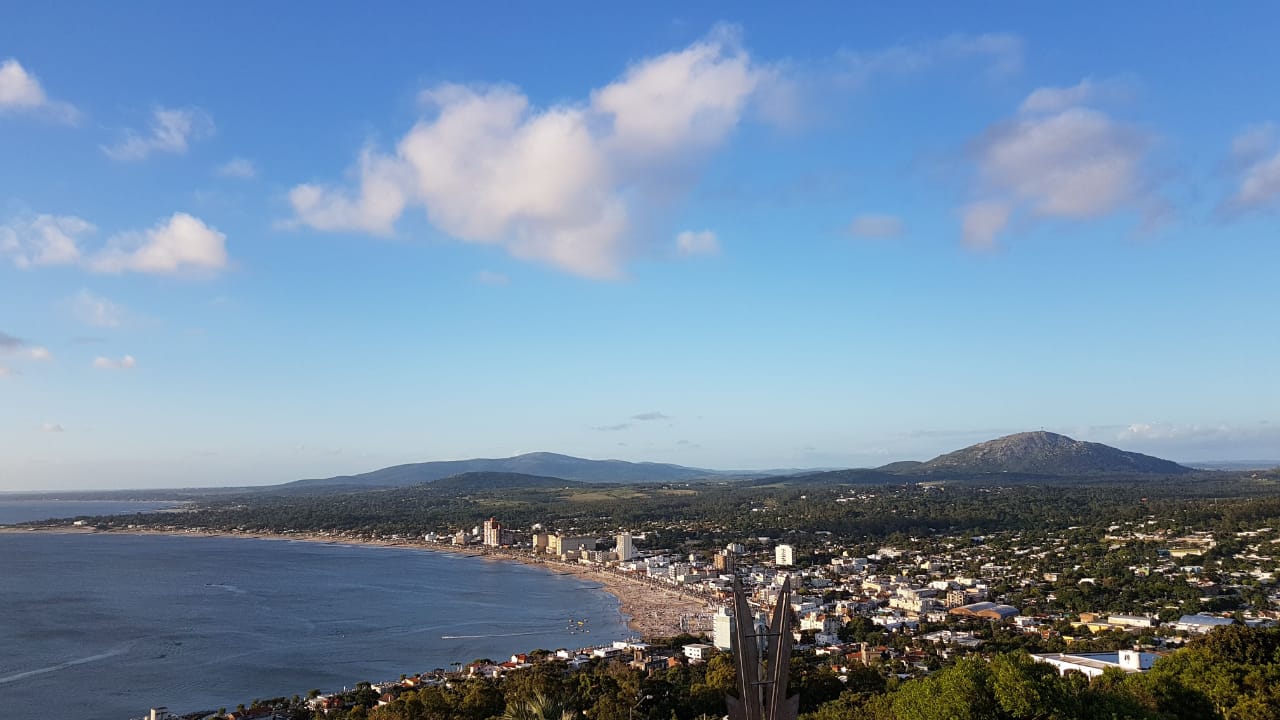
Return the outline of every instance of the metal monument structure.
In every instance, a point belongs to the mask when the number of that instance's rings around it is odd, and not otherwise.
[[[799,696],[786,697],[793,643],[792,618],[790,607],[790,578],[785,578],[778,599],[767,627],[758,628],[739,579],[735,573],[733,587],[735,628],[732,638],[732,649],[737,671],[737,697],[727,696],[728,720],[796,720],[798,714]]]

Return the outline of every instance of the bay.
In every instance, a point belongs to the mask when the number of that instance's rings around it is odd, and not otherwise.
[[[515,652],[599,644],[629,636],[616,599],[588,581],[512,562],[408,549],[246,538],[74,533],[0,533],[0,696],[5,699],[6,718],[127,719],[160,705],[179,713],[230,707],[256,699],[307,693],[312,687],[327,691],[488,658],[502,661]]]
[[[112,500],[98,501],[68,500],[17,500],[0,498],[0,525],[9,525],[26,522],[87,516],[96,516],[147,512],[175,507],[180,503],[159,501],[155,502],[143,501],[116,501]]]

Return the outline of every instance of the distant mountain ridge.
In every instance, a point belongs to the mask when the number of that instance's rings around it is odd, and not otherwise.
[[[546,452],[535,452],[507,458],[488,458],[447,461],[434,461],[394,466],[359,474],[300,480],[271,487],[278,490],[337,488],[386,488],[410,486],[468,473],[506,473],[574,481],[604,483],[632,483],[700,480],[727,475],[723,472],[670,464],[613,460],[592,460]]]
[[[1065,476],[1131,473],[1177,475],[1191,473],[1195,470],[1170,461],[1139,453],[1120,450],[1104,444],[1077,440],[1053,432],[1037,431],[1012,434],[944,454],[908,470],[911,474],[928,474],[940,472],[991,473],[1018,473]]]
[[[756,472],[730,472],[662,463],[586,459],[542,451],[510,457],[414,463],[389,467],[360,474],[301,480],[260,489],[267,492],[312,493],[404,487],[448,479],[451,487],[470,481],[493,487],[541,486],[548,487],[566,483],[653,483],[699,481],[722,479],[751,480],[763,485],[778,477],[811,484],[855,484],[864,485],[914,482],[912,478],[996,474],[1069,477],[1074,476],[1146,474],[1180,475],[1196,471],[1171,461],[1044,431],[1012,434],[945,454],[926,462],[900,461],[872,469],[858,469]]]
[[[499,472],[467,472],[435,480],[429,484],[431,488],[442,490],[476,491],[517,488],[521,489],[536,488],[563,488],[585,485],[582,482],[555,477],[531,475],[519,473]]]

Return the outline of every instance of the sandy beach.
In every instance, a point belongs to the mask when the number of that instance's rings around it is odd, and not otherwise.
[[[374,539],[322,533],[272,533],[252,532],[240,533],[191,529],[154,529],[136,528],[113,530],[59,526],[39,526],[35,527],[0,527],[0,533],[56,532],[65,533],[229,537],[398,548],[469,555],[495,560],[516,562],[542,568],[555,574],[569,574],[598,584],[600,589],[617,597],[628,627],[639,636],[645,638],[671,637],[685,632],[682,622],[686,617],[707,614],[712,611],[711,601],[703,596],[681,591],[677,588],[615,570],[561,561],[552,557],[535,557],[525,551],[476,547],[460,547],[446,544],[404,539]]]

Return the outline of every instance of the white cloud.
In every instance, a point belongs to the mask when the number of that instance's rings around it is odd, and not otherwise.
[[[1035,90],[1024,100],[1019,109],[1022,113],[1049,113],[1058,112],[1074,106],[1085,104],[1091,100],[1097,91],[1097,87],[1091,79],[1086,78],[1074,86],[1064,88],[1056,87],[1044,87]]]
[[[1213,424],[1150,422],[1139,422],[1110,432],[1112,439],[1102,438],[1123,447],[1134,447],[1145,452],[1152,452],[1162,456],[1186,459],[1197,458],[1208,460],[1277,460],[1276,453],[1280,443],[1280,426],[1270,422],[1263,421],[1252,423],[1219,423]]]
[[[716,233],[709,230],[701,231],[684,231],[679,233],[676,238],[677,253],[681,256],[686,257],[700,255],[713,255],[719,253],[720,247]]]
[[[256,177],[258,172],[256,165],[251,160],[241,157],[236,157],[218,167],[214,172],[221,177],[239,179],[251,179]]]
[[[51,422],[46,422],[42,424],[42,431],[50,433],[61,433],[66,431],[60,424]]]
[[[359,231],[381,235],[389,235],[406,206],[413,178],[406,164],[395,158],[381,156],[367,149],[360,156],[358,181],[361,189],[359,197],[353,199],[344,190],[313,184],[298,185],[290,191],[289,198],[299,223],[324,231]]]
[[[1007,227],[1012,209],[1007,203],[996,201],[973,202],[962,209],[962,236],[964,244],[972,249],[979,250],[991,249],[995,246],[997,236]]]
[[[136,361],[134,357],[130,355],[125,355],[118,359],[109,358],[104,356],[98,356],[92,362],[93,368],[113,370],[131,369],[136,367]]]
[[[849,226],[849,232],[856,237],[872,239],[891,239],[901,236],[904,230],[904,225],[902,219],[894,215],[872,214],[864,214],[855,218]]]
[[[121,141],[115,145],[101,147],[106,154],[116,160],[129,161],[141,160],[156,152],[183,154],[187,151],[190,141],[210,136],[214,130],[213,121],[207,113],[197,108],[169,108],[159,107],[154,110],[146,133],[128,130]]]
[[[359,159],[356,191],[315,184],[297,185],[289,195],[298,223],[326,231],[353,230],[388,235],[407,206],[420,204],[435,227],[463,241],[500,245],[515,257],[545,263],[588,278],[613,278],[622,275],[622,265],[635,251],[630,225],[638,204],[669,194],[696,159],[723,141],[736,125],[765,70],[756,66],[727,32],[719,31],[687,48],[634,64],[616,81],[591,93],[587,101],[536,109],[517,88],[442,85],[421,94],[432,114],[415,125],[400,141],[393,156],[366,149]]]
[[[15,373],[11,369],[4,366],[0,366],[0,377],[5,377],[11,375]]]
[[[0,226],[0,256],[8,256],[15,266],[23,269],[38,266],[77,264],[81,259],[80,238],[95,231],[94,226],[86,221],[74,216],[58,216],[44,214],[29,218],[22,218]]]
[[[613,119],[612,146],[620,153],[649,157],[654,153],[664,155],[717,145],[738,122],[745,106],[761,79],[761,70],[755,67],[730,31],[718,30],[709,38],[681,51],[668,53],[631,66],[622,78],[591,94],[592,109]]]
[[[1125,209],[1152,210],[1158,203],[1150,194],[1145,166],[1150,139],[1145,133],[1116,121],[1100,111],[1078,106],[1040,115],[1023,115],[990,128],[975,145],[981,200],[964,209],[966,245],[989,248],[1005,228],[1011,213],[1020,209],[1042,218],[1081,220],[1101,217]],[[1082,92],[1068,90],[1042,96],[1033,104],[1040,108],[1053,108]]]
[[[123,233],[109,240],[107,246],[90,260],[89,267],[96,272],[116,273],[131,271],[151,273],[172,273],[186,270],[213,271],[224,269],[227,265],[226,236],[191,215],[179,212],[173,215],[167,220],[146,231]]]
[[[1079,219],[1102,216],[1135,199],[1141,192],[1140,171],[1146,144],[1145,138],[1115,122],[1103,113],[1083,108],[1073,108],[1045,118],[1020,120],[994,129],[988,134],[981,151],[980,172],[988,183],[1030,204],[1033,211],[1043,215]]]
[[[19,108],[35,108],[44,104],[49,100],[39,82],[33,75],[29,74],[17,60],[12,58],[0,63],[0,110]]]
[[[71,299],[70,304],[73,314],[82,322],[89,325],[99,327],[116,327],[120,325],[124,312],[122,307],[108,299],[94,294],[87,289],[83,289]]]
[[[189,214],[179,212],[152,228],[143,232],[129,231],[112,236],[99,250],[87,252],[81,245],[82,239],[97,230],[91,223],[74,216],[37,215],[31,218],[21,218],[0,226],[0,257],[8,257],[15,266],[26,269],[38,266],[61,265],[80,265],[96,272],[117,273],[127,271],[167,273],[193,269],[215,271],[227,267],[225,235]],[[104,312],[114,306],[99,307]]]
[[[38,361],[50,361],[54,358],[52,352],[46,347],[29,345],[22,339],[0,332],[0,354],[23,357]],[[6,369],[5,374],[12,373],[12,370]]]
[[[1276,146],[1276,125],[1264,124],[1247,129],[1235,138],[1232,145],[1232,165],[1236,167],[1239,175],[1235,192],[1223,205],[1222,210],[1236,213],[1280,208],[1280,150]]]
[[[66,103],[51,100],[46,94],[38,79],[30,73],[15,59],[10,58],[0,63],[0,113],[23,111],[43,113],[60,122],[74,123],[79,117],[78,111],[72,106]]]

